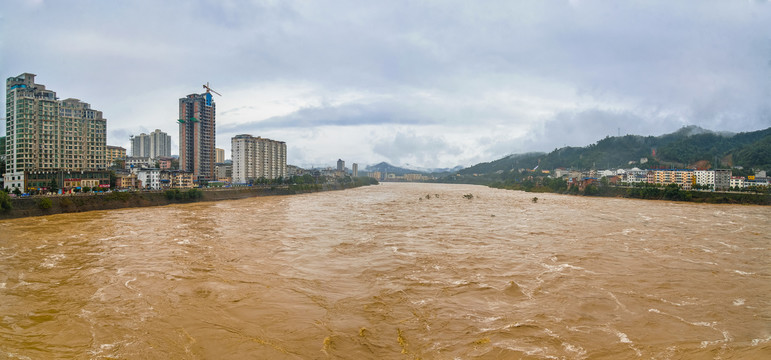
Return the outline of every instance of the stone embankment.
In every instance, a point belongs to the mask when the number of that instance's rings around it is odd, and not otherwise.
[[[66,213],[139,207],[158,206],[179,203],[187,203],[205,201],[233,200],[261,196],[288,195],[324,191],[339,190],[356,186],[351,185],[329,184],[322,185],[291,185],[256,187],[218,188],[187,190],[181,190],[176,193],[176,197],[163,190],[157,191],[112,192],[108,193],[42,196],[11,198],[12,207],[11,211],[0,211],[0,219],[5,219]]]

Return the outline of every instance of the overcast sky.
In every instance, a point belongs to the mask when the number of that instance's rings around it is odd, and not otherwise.
[[[333,166],[338,158],[364,165],[385,161],[398,165],[430,167],[467,166],[520,152],[549,151],[566,145],[583,146],[614,134],[661,135],[689,125],[731,132],[752,131],[771,126],[771,2],[754,0],[634,1],[446,1],[310,1],[88,1],[0,0],[0,67],[5,78],[29,72],[61,98],[77,97],[103,112],[108,122],[108,144],[129,147],[129,135],[161,129],[173,137],[172,153],[178,153],[178,99],[192,93],[201,93],[206,82],[223,96],[216,97],[217,145],[230,156],[230,137],[244,133],[287,142],[289,164],[304,166]]]

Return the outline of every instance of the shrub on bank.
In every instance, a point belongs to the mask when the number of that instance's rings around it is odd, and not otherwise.
[[[164,191],[164,196],[169,200],[193,200],[200,199],[203,195],[203,193],[200,189],[192,188],[185,191],[181,191],[178,189],[171,189]]]
[[[13,207],[12,205],[10,196],[4,191],[0,191],[0,212],[4,212],[3,213],[11,211]]]
[[[38,201],[38,206],[40,209],[45,211],[46,210],[50,209],[53,205],[51,199],[47,198],[43,198]]]

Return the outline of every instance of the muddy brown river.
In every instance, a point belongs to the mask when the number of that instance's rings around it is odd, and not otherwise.
[[[609,359],[771,359],[771,207],[716,205],[536,194],[467,185],[386,184],[335,192],[57,215],[0,221],[0,359]]]

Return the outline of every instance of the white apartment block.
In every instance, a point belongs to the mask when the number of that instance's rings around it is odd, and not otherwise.
[[[715,170],[694,170],[694,183],[698,185],[705,186],[709,186],[714,189],[715,183]]]
[[[103,169],[107,167],[106,122],[101,111],[91,109],[90,105],[73,98],[59,100],[54,91],[46,89],[44,85],[35,84],[35,74],[25,73],[18,76],[7,78],[6,85],[6,170],[4,177],[6,188],[20,188],[24,186],[24,172],[33,171],[59,170],[80,171]]]
[[[286,143],[284,142],[243,134],[232,137],[231,146],[233,167],[232,174],[232,183],[246,183],[251,179],[257,179],[261,178],[274,179],[287,176],[286,167],[287,158]]]
[[[158,190],[161,189],[161,185],[160,181],[161,177],[160,170],[158,169],[141,169],[136,172],[137,180],[140,180],[144,189]]]
[[[729,186],[734,187],[731,184],[731,170],[727,169],[717,169],[713,170],[694,170],[694,184],[711,186],[715,190],[727,190]]]
[[[633,168],[629,170],[624,174],[624,181],[628,183],[644,183],[648,181],[648,170],[642,170],[638,168]]]
[[[732,176],[730,180],[730,187],[733,188],[743,188],[747,187],[746,178],[744,177],[739,176],[739,177]]]

